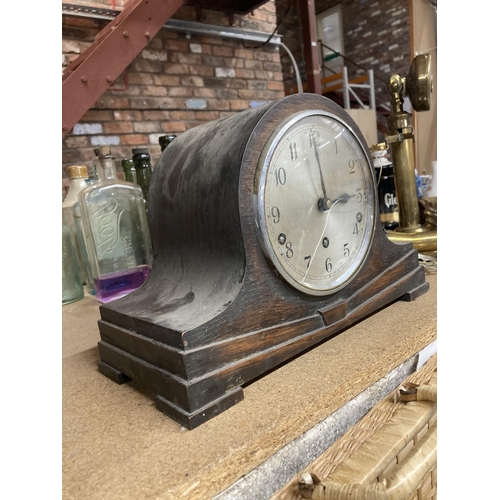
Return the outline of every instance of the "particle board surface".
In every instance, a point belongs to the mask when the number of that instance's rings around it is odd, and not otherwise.
[[[413,302],[397,302],[245,387],[244,400],[196,429],[189,431],[158,411],[150,394],[133,381],[120,386],[97,371],[97,354],[99,307],[95,298],[86,294],[84,300],[62,307],[63,361],[62,491],[64,500],[129,500],[211,499],[230,486],[285,446],[436,339],[437,309],[437,275],[427,275],[431,290]]]

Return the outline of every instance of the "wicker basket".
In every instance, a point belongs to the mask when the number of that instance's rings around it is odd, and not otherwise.
[[[367,500],[371,499],[404,500],[437,500],[437,478],[436,446],[437,436],[437,399],[436,395],[437,373],[437,355],[434,355],[421,369],[409,376],[402,386],[423,392],[427,389],[432,392],[419,397],[418,401],[405,402],[404,399],[416,399],[397,390],[374,406],[365,416],[291,482],[273,496],[271,500],[301,500],[308,497],[317,500]]]

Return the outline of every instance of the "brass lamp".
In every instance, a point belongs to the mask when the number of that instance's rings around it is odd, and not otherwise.
[[[437,227],[428,223],[421,224],[415,174],[414,144],[415,138],[411,118],[411,114],[403,110],[403,98],[408,96],[414,110],[418,112],[430,110],[430,95],[432,91],[432,79],[429,54],[423,54],[415,57],[412,62],[410,70],[407,76],[391,75],[389,82],[389,91],[391,95],[391,113],[388,118],[389,135],[386,136],[385,147],[391,147],[399,217],[399,226],[393,231],[386,232],[389,239],[395,243],[412,243],[415,249],[422,252],[437,251]]]

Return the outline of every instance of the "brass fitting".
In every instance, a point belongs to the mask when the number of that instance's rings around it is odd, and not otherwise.
[[[432,86],[425,86],[421,82],[427,76],[413,73],[417,71],[428,71],[429,60],[426,54],[425,62],[421,62],[417,55],[417,63],[413,63],[409,74],[405,79],[397,75],[391,75],[388,86],[391,97],[391,113],[388,119],[389,134],[385,139],[391,148],[395,182],[398,204],[399,226],[395,231],[387,231],[388,238],[395,243],[412,243],[415,249],[422,251],[437,251],[437,229],[433,226],[420,224],[420,215],[415,175],[414,144],[415,138],[410,114],[403,110],[403,98],[408,91],[414,89],[430,92]],[[425,106],[429,100],[426,96],[422,97],[411,95],[411,102],[422,103],[419,110],[425,110]],[[415,85],[407,90],[406,82],[420,82],[420,87]]]

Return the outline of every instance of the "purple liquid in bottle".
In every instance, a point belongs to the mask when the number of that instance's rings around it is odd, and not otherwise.
[[[95,279],[96,298],[102,303],[107,303],[127,295],[143,284],[148,278],[150,270],[150,266],[140,266],[142,267],[127,271],[123,271],[115,273],[111,273]]]

